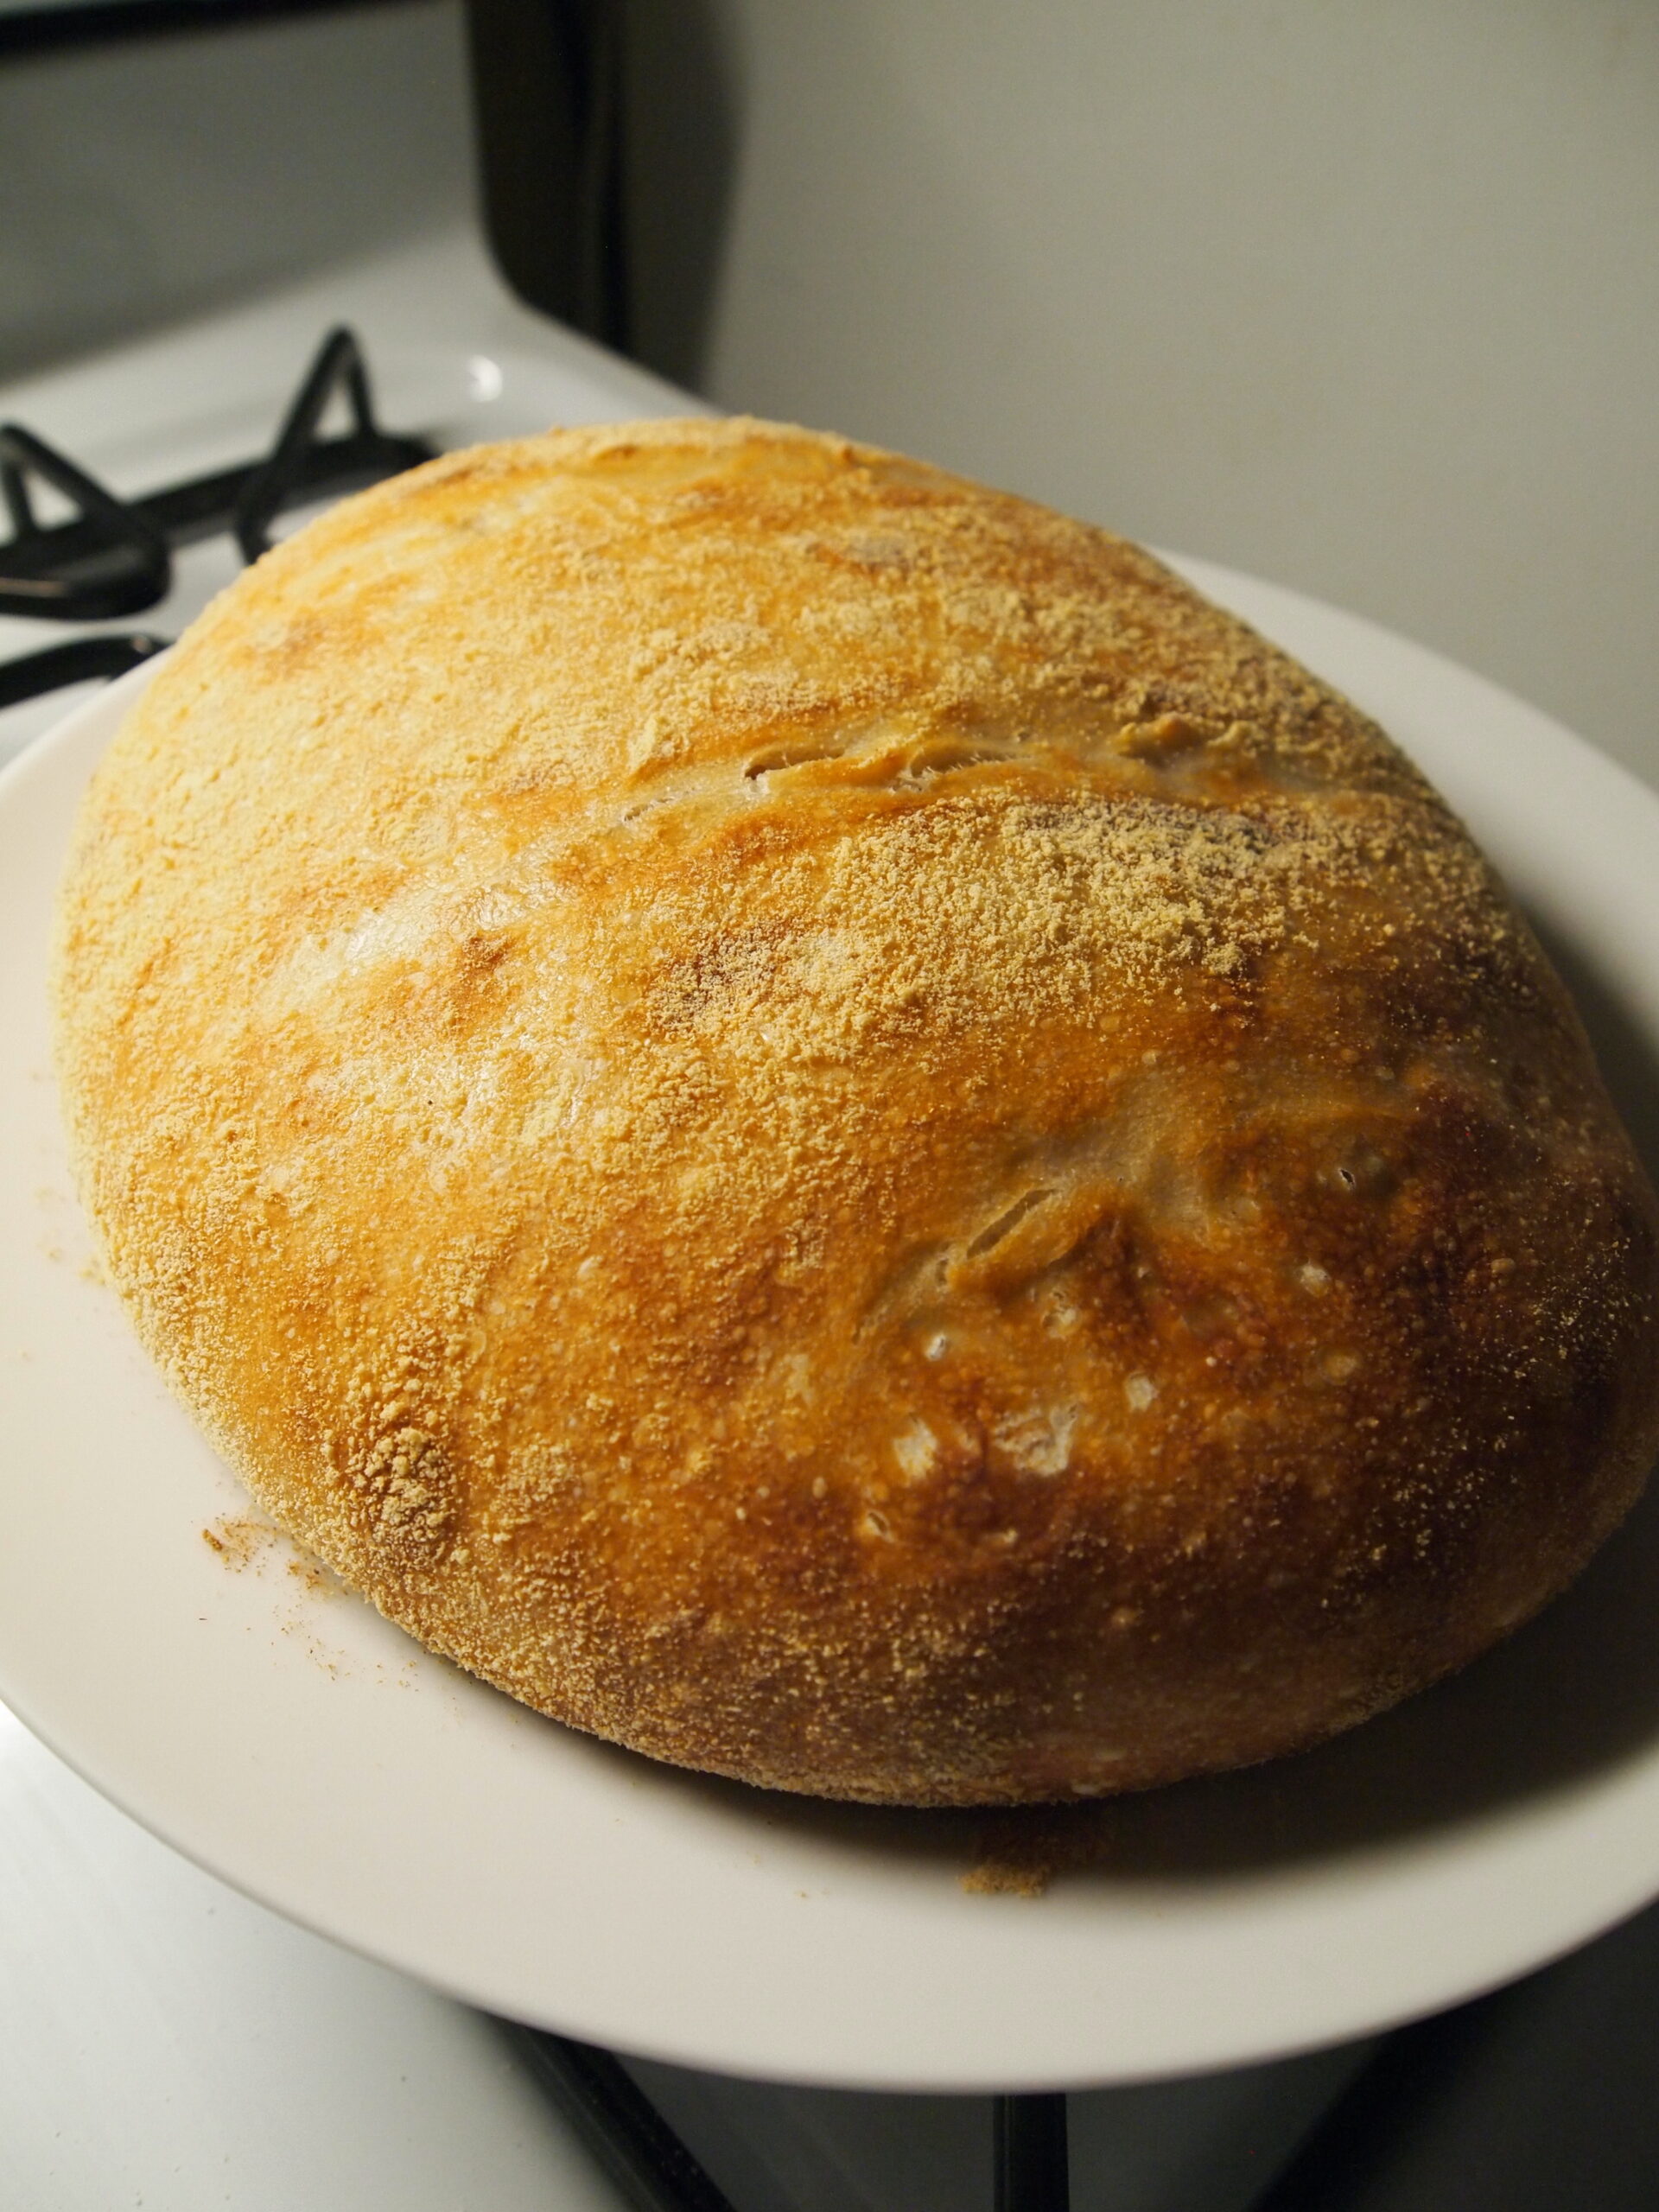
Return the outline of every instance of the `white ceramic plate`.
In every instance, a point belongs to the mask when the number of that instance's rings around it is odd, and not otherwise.
[[[963,1891],[985,1823],[976,1816],[899,1815],[794,1802],[667,1770],[560,1730],[423,1654],[354,1598],[315,1590],[280,1542],[235,1529],[240,1495],[138,1351],[111,1294],[90,1276],[59,1139],[42,988],[51,900],[73,810],[90,768],[148,671],[139,671],[61,726],[0,780],[0,1694],[83,1775],[200,1863],[302,1923],[483,2005],[629,2050],[741,2074],[871,2088],[972,2089],[1107,2083],[1245,2062],[1369,2031],[1509,1978],[1605,1928],[1659,1891],[1659,1504],[1638,1513],[1575,1592],[1510,1643],[1438,1691],[1303,1759],[1120,1802],[1100,1820],[1101,1859],[1058,1878],[1043,1899]],[[1353,694],[1408,747],[1471,823],[1562,959],[1640,1143],[1659,1128],[1659,799],[1562,730],[1480,680],[1355,619],[1232,574],[1184,563],[1198,582]]]

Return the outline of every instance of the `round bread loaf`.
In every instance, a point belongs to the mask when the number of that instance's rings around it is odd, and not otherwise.
[[[417,1637],[547,1714],[662,1758],[788,1789],[900,1803],[1009,1802],[1132,1789],[1288,1751],[1357,1721],[1470,1659],[1558,1592],[1631,1504],[1656,1445],[1656,1212],[1563,990],[1467,836],[1412,765],[1354,708],[1131,545],[1034,505],[843,440],[749,421],[682,420],[556,434],[449,456],[346,503],[262,560],[200,619],[130,716],[92,785],[64,891],[56,982],[61,1072],[80,1186],[142,1336],[216,1444],[283,1524]]]

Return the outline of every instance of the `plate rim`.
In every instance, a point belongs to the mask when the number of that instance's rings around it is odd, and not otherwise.
[[[245,1879],[218,1855],[110,1778],[106,1762],[79,1756],[73,1722],[67,1732],[14,1674],[5,1627],[0,1624],[0,1692],[27,1726],[94,1787],[209,1872],[296,1921],[458,1996],[653,2058],[766,2078],[858,2088],[983,2091],[994,2088],[1071,2088],[1152,2080],[1262,2062],[1364,2035],[1491,1988],[1549,1961],[1629,1916],[1659,1893],[1659,1839],[1650,1862],[1620,1883],[1608,1880],[1574,1911],[1562,1913],[1543,1942],[1521,1941],[1484,1975],[1456,1977],[1400,2005],[1376,2007],[1354,1991],[1346,2007],[1326,2003],[1299,2033],[1284,2019],[1253,2041],[1235,2033],[1208,2046],[1194,2033],[1185,2058],[1155,2057],[1140,2068],[1122,2056],[1103,2068],[1098,2058],[1070,2073],[1049,2064],[1023,2068],[1017,2056],[906,2068],[889,2055],[874,2073],[842,2038],[842,2058],[804,2068],[798,2061],[773,2068],[728,2030],[708,2044],[628,2031],[615,2022],[574,2016],[554,2001],[543,2007],[499,2002],[504,1993],[371,1940],[264,1881]],[[1455,699],[1481,701],[1531,749],[1588,779],[1602,805],[1621,807],[1659,843],[1659,798],[1624,767],[1525,703],[1454,663],[1344,610],[1214,563],[1173,556],[1171,562],[1224,605],[1241,598],[1259,610],[1246,616],[1273,634],[1261,611],[1288,610],[1312,627],[1376,652]],[[156,673],[161,655],[71,712],[0,771],[0,819],[9,816],[18,792],[86,737],[89,725],[111,725]],[[1659,1038],[1659,983],[1643,1010],[1648,1028]],[[1659,1740],[1646,1753],[1659,1793]],[[985,1899],[980,1907],[996,1913],[1004,1901]],[[1043,1910],[1010,1900],[1014,1911]]]

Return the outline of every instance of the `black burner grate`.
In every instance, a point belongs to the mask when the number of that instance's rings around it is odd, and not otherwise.
[[[154,607],[171,588],[173,550],[229,531],[250,562],[270,547],[271,524],[280,512],[363,486],[432,457],[435,448],[421,438],[386,434],[376,423],[366,365],[355,334],[343,327],[328,334],[310,365],[268,456],[124,501],[31,431],[16,424],[0,425],[0,490],[12,534],[0,546],[0,613],[69,622],[105,621]],[[121,673],[171,642],[146,632],[103,633],[0,663],[0,708],[76,682]],[[51,486],[74,511],[67,520],[42,523],[30,490],[35,482]],[[318,429],[330,400],[338,391],[346,398],[353,416],[348,431],[323,437]]]

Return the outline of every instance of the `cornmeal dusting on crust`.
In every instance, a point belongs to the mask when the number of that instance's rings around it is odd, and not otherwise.
[[[56,981],[60,1065],[82,1191],[143,1337],[258,1498],[300,1541],[424,1640],[547,1713],[659,1756],[789,1789],[923,1804],[1098,1796],[1287,1751],[1359,1719],[1473,1655],[1562,1586],[1629,1505],[1656,1446],[1655,1211],[1560,988],[1466,836],[1412,766],[1352,707],[1133,546],[1035,506],[844,441],[741,419],[582,429],[447,457],[347,502],[271,553],[210,608],[146,693],[92,783],[63,894]]]

